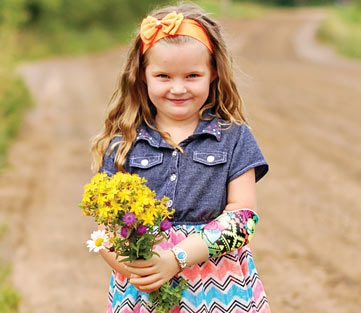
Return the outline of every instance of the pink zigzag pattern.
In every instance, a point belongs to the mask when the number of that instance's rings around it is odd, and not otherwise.
[[[271,313],[268,301],[263,287],[253,263],[252,253],[247,245],[241,249],[232,252],[225,255],[185,269],[180,275],[189,280],[189,288],[186,294],[193,294],[191,298],[183,297],[179,306],[172,309],[171,313],[243,313],[247,312],[254,313]],[[108,300],[107,313],[156,313],[156,308],[149,309],[147,306],[147,298],[146,294],[136,292],[129,293],[127,279],[118,273],[114,272],[113,277],[114,285],[110,286],[110,290]],[[182,226],[180,227],[173,227],[168,234],[168,242],[163,241],[156,249],[167,249],[173,246],[182,240],[190,233],[194,232],[193,226]],[[220,295],[219,298],[207,299],[207,294],[211,295],[215,292]],[[228,292],[232,288],[240,291],[232,294]],[[244,298],[248,292],[249,298]]]

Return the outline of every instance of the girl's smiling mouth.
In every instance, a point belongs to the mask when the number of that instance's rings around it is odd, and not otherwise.
[[[172,98],[171,99],[167,99],[170,101],[174,103],[175,104],[182,104],[189,100],[189,98],[182,99]]]

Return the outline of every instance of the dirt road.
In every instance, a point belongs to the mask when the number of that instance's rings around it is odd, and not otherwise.
[[[361,241],[360,168],[361,146],[360,100],[361,64],[341,60],[313,41],[313,31],[322,15],[318,10],[280,11],[257,21],[224,21],[236,65],[242,70],[237,75],[240,89],[244,97],[251,126],[271,166],[270,174],[257,185],[261,219],[255,239],[252,245],[257,265],[267,291],[273,312],[354,313],[361,305],[359,294],[361,289]],[[83,184],[91,177],[90,164],[89,139],[99,130],[105,104],[110,96],[122,61],[122,49],[107,53],[83,57],[55,59],[23,66],[21,71],[38,105],[28,116],[19,138],[10,152],[10,167],[0,176],[1,218],[6,218],[11,227],[7,255],[14,268],[14,282],[23,295],[22,313],[104,313],[110,270],[97,255],[88,254],[84,244],[95,225],[82,216],[77,206],[81,198]]]

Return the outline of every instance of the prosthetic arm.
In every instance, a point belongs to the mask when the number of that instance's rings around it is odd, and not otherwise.
[[[258,217],[256,213],[249,209],[238,209],[240,210],[225,212],[214,220],[207,224],[201,229],[197,233],[207,245],[209,252],[209,258],[223,255],[230,251],[240,248],[249,243],[254,234],[255,226],[258,222]]]

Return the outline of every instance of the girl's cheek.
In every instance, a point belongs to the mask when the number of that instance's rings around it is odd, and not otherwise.
[[[160,83],[154,83],[156,84],[152,84],[148,85],[148,91],[150,91],[157,94],[162,92],[162,91],[166,90],[167,87],[164,84]]]

